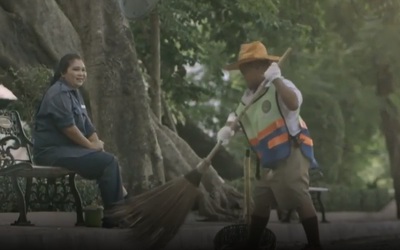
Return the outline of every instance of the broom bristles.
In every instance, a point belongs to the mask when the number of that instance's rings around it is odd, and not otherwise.
[[[144,244],[146,249],[158,249],[163,247],[174,237],[185,220],[188,214],[193,207],[200,192],[197,187],[188,179],[187,175],[178,178],[130,199],[124,204],[116,206],[111,213],[111,217],[125,220],[132,229],[128,236],[132,240],[139,241]]]

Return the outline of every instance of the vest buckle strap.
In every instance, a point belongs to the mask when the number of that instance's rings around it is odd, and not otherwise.
[[[294,146],[296,147],[300,147],[301,145],[304,141],[304,140],[305,139],[301,138],[300,133],[295,136],[290,136],[291,140],[292,141]]]
[[[295,147],[300,147],[302,143],[303,144],[312,147],[313,145],[313,140],[308,136],[300,132],[300,133],[295,136],[290,136],[291,140],[294,144]]]

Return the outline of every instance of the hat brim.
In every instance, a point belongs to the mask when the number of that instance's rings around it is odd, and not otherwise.
[[[256,61],[261,61],[266,60],[274,62],[278,62],[280,59],[280,57],[278,56],[268,55],[268,56],[260,58],[249,58],[242,60],[240,60],[234,63],[227,65],[224,67],[222,68],[225,70],[238,70],[240,65],[251,62]]]

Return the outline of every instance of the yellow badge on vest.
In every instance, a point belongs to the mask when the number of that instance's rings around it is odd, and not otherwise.
[[[262,104],[262,110],[264,113],[268,113],[271,109],[271,102],[269,100],[265,100]]]

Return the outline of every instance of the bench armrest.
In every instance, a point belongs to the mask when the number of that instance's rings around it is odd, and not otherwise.
[[[21,148],[21,143],[18,137],[12,135],[8,135],[0,139],[0,145],[1,149],[0,150],[2,151],[4,150],[9,153],[11,149],[17,150],[20,146]],[[6,146],[7,144],[10,140],[14,140],[15,144],[10,145]],[[2,152],[0,153],[4,153],[6,152]]]
[[[8,135],[0,139],[0,173],[2,174],[10,172],[14,165],[18,165],[19,164],[15,164],[15,159],[12,153],[11,154],[11,150],[16,150],[21,147],[21,143],[18,137],[12,135]],[[15,169],[19,169],[19,167],[23,167],[26,168],[26,166],[17,166]],[[11,145],[10,143],[11,140]]]
[[[32,147],[33,147],[33,143],[32,142],[27,136],[24,130],[22,128],[22,133],[21,138],[23,141],[23,143],[25,143]]]

